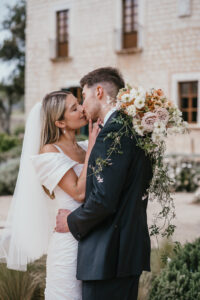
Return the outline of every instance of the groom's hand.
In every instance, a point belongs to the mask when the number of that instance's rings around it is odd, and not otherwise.
[[[60,233],[64,233],[69,232],[69,228],[68,226],[67,219],[68,215],[72,212],[70,210],[64,209],[59,209],[58,213],[56,217],[56,224],[55,231]]]

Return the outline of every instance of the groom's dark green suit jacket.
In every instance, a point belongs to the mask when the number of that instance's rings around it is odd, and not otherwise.
[[[95,167],[95,162],[98,157],[106,158],[108,149],[113,141],[112,139],[103,140],[109,132],[115,132],[119,131],[122,125],[112,122],[119,112],[115,111],[111,116],[99,134],[90,156],[88,166],[85,203],[68,216],[68,222],[69,228],[72,234],[79,242],[78,249],[77,272],[77,279],[84,280],[102,280],[139,274],[144,270],[150,271],[150,240],[148,230],[146,213],[148,198],[143,199],[152,177],[152,164],[149,158],[145,154],[142,149],[136,146],[136,139],[124,136],[121,140],[121,149],[124,154],[112,154],[111,159],[111,165],[104,167],[99,178],[104,180],[101,182],[93,173],[92,167]]]

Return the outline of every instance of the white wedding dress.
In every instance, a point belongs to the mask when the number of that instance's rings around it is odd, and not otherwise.
[[[76,279],[77,253],[78,243],[74,238],[71,233],[62,233],[52,232],[47,255],[47,274],[46,279],[45,300],[82,300],[81,281]],[[82,171],[83,165],[72,160],[65,154],[62,151],[59,147],[55,145],[60,152],[45,153],[32,156],[32,160],[41,184],[45,186],[50,192],[55,194],[55,199],[58,203],[58,209],[68,209],[72,211],[79,207],[81,204],[75,200],[61,189],[58,185],[59,182],[64,175],[69,169],[73,168],[78,177]],[[86,152],[87,150],[88,141],[80,142],[78,143]],[[50,197],[48,201],[52,201]]]

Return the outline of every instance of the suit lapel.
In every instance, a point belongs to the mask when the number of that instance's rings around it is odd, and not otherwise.
[[[94,144],[94,146],[91,153],[88,164],[87,176],[86,189],[86,200],[88,196],[93,184],[92,182],[93,180],[93,176],[92,174],[93,172],[91,167],[95,165],[94,164],[97,158],[96,150]],[[99,137],[100,138],[101,133],[102,133],[110,126],[113,119],[118,116],[118,111],[114,111],[109,118],[104,126],[100,132],[98,137],[97,138],[97,142]]]

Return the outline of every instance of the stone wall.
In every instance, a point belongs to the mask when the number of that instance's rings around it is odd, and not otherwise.
[[[116,52],[116,37],[121,26],[121,0],[38,0],[27,0],[27,29],[26,34],[27,38],[26,73],[26,112],[28,113],[33,104],[42,99],[46,93],[58,89],[77,85],[81,76],[95,68],[103,66],[114,66],[120,68],[127,82],[137,85],[141,85],[147,88],[153,87],[162,88],[170,99],[177,101],[177,95],[175,77],[181,75],[182,80],[195,77],[199,82],[199,94],[200,91],[200,0],[192,0],[190,16],[178,17],[178,1],[170,0],[139,0],[139,23],[141,51],[134,53],[129,53]],[[50,59],[55,39],[55,20],[56,10],[69,9],[70,13],[69,26],[69,59],[55,60]],[[192,133],[192,137],[169,139],[169,153],[176,149],[190,153],[192,151],[200,153],[199,125]]]

